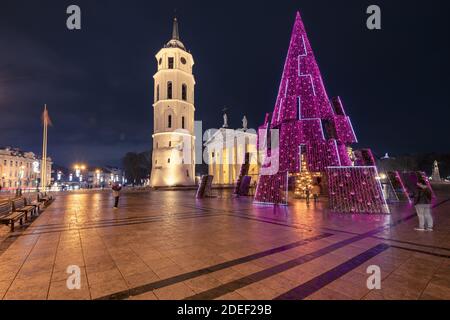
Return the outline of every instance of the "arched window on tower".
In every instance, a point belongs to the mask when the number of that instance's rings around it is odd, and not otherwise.
[[[160,99],[160,87],[161,86],[157,85],[156,96],[156,101],[158,102]]]
[[[187,101],[187,86],[188,85],[184,84],[182,86],[182,99],[183,101]]]
[[[185,129],[185,118],[183,115],[182,120],[182,129]]]
[[[168,115],[168,123],[167,127],[170,128],[172,128],[172,115]]]
[[[169,81],[167,84],[167,99],[172,99],[172,82]]]

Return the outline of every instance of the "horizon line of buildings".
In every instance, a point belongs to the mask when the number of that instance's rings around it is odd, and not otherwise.
[[[47,187],[54,189],[79,188],[90,188],[109,187],[114,183],[127,184],[126,180],[124,170],[118,167],[110,166],[103,166],[91,167],[87,166],[71,169],[55,165],[51,157],[47,157],[47,181],[49,181]],[[9,147],[0,147],[0,190],[5,191],[19,189],[36,189],[40,187],[41,179],[41,174],[42,158],[31,151],[24,151],[19,148],[7,146]]]
[[[128,183],[124,172],[121,168],[110,166],[98,166],[94,167],[84,166],[76,166],[74,169],[62,168],[55,169],[53,175],[53,184],[55,187],[72,188],[103,188],[112,186],[115,183],[124,184]]]

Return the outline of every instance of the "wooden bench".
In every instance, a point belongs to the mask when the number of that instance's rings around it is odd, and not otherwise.
[[[0,223],[3,224],[10,225],[11,229],[11,232],[14,232],[14,226],[15,222],[19,221],[21,226],[22,224],[23,226],[23,217],[27,214],[23,212],[14,212],[12,207],[12,203],[13,202],[10,201],[6,202],[0,203]]]
[[[53,198],[52,196],[45,193],[39,193],[38,196],[38,202],[43,203],[45,205],[46,205],[53,200]]]
[[[28,218],[28,213],[30,213],[30,217],[35,211],[35,207],[31,205],[27,205],[26,200],[25,198],[21,197],[22,198],[17,198],[12,200],[12,208],[13,212],[21,212],[25,213],[25,219],[27,222]]]
[[[31,206],[33,206],[35,209],[34,213],[37,214],[41,213],[40,212],[42,203],[38,201],[38,197],[36,197],[36,200],[32,200],[31,197],[26,197],[25,199],[26,201],[26,205]]]

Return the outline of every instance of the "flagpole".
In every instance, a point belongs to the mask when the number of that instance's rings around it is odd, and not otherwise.
[[[46,192],[47,182],[47,132],[48,120],[47,111],[47,107],[46,103],[44,107],[43,128],[43,142],[42,151],[41,172],[41,190],[42,192]]]

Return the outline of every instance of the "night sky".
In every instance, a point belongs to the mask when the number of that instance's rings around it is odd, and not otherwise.
[[[181,39],[194,56],[196,82],[196,120],[203,120],[203,129],[220,127],[223,121],[221,111],[226,105],[232,127],[241,127],[242,115],[247,114],[250,127],[256,127],[263,122],[265,113],[273,110],[296,11],[300,10],[330,98],[340,94],[360,142],[359,147],[371,147],[378,155],[420,152],[450,152],[450,110],[449,106],[450,46],[448,11],[450,7],[449,1],[358,1],[354,0],[328,1],[308,0],[286,1],[212,1],[86,0],[41,0],[37,1],[0,0],[0,146],[13,146],[40,153],[41,145],[41,128],[40,115],[46,102],[54,125],[49,132],[49,154],[56,163],[67,166],[82,161],[92,165],[118,165],[126,151],[150,150],[153,127],[153,75],[156,69],[155,53],[171,38],[172,19],[176,8],[180,26]],[[71,4],[80,5],[82,12],[82,31],[69,31],[66,27],[66,7]],[[366,27],[366,7],[377,3],[382,9],[382,31],[369,31]]]

